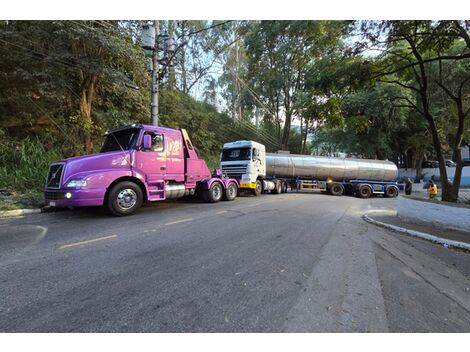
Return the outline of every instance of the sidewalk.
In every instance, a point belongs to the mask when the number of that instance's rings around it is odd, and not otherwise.
[[[384,226],[389,225],[409,231],[411,235],[443,244],[447,244],[450,246],[462,248],[470,250],[470,232],[466,232],[460,231],[439,229],[428,225],[413,223],[405,221],[395,215],[374,214],[373,212],[364,217],[367,222],[368,218],[383,224]],[[459,242],[465,245],[462,246],[456,245],[451,244],[454,242]],[[423,235],[432,235],[430,236],[420,236]],[[403,232],[408,233],[405,231],[398,231]]]
[[[410,195],[417,197],[419,197],[425,199],[429,199],[428,193],[426,188],[423,188],[423,183],[419,183],[417,184],[413,184],[412,194]],[[468,188],[461,188],[459,191],[459,203],[468,204],[470,204],[470,189]],[[438,192],[437,199],[441,199],[441,188],[438,188]],[[404,194],[403,190],[399,193]]]

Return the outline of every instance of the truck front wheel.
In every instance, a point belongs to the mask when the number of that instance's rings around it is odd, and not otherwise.
[[[255,196],[257,196],[261,195],[263,188],[262,181],[258,179],[257,181],[256,179],[255,187],[252,191]]]
[[[125,181],[127,182],[121,182],[113,186],[109,192],[107,198],[105,202],[106,207],[112,215],[118,216],[122,216],[129,215],[133,213],[140,208],[143,202],[143,193],[140,187],[135,183]]]
[[[204,201],[209,203],[213,203],[217,202],[221,200],[223,196],[223,190],[222,185],[218,182],[213,182],[209,189],[204,191],[203,192],[203,197]]]

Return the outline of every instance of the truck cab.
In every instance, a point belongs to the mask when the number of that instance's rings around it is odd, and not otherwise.
[[[130,214],[137,210],[144,202],[178,198],[199,193],[209,202],[215,202],[222,199],[233,200],[236,196],[238,184],[236,180],[212,176],[204,160],[200,158],[185,129],[175,129],[156,126],[135,124],[107,132],[101,149],[99,153],[66,159],[55,162],[50,165],[45,187],[45,199],[50,206],[63,207],[104,206],[114,215],[121,216]]]
[[[264,145],[253,141],[242,140],[224,144],[221,156],[221,165],[222,175],[239,180],[239,187],[243,190],[251,190],[256,195],[260,195],[264,188],[263,179],[266,175],[266,165],[265,161],[266,153]]]

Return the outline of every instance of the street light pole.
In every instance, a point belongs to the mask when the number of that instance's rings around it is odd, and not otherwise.
[[[153,50],[152,61],[152,72],[151,95],[151,124],[158,127],[159,102],[159,74],[158,51],[159,25],[159,20],[154,20],[155,34],[155,42]]]

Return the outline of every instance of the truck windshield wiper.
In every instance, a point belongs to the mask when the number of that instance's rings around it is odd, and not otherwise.
[[[124,152],[125,150],[124,149],[117,138],[116,137],[113,132],[109,132],[109,133],[114,139],[120,148],[122,152],[123,151]]]

